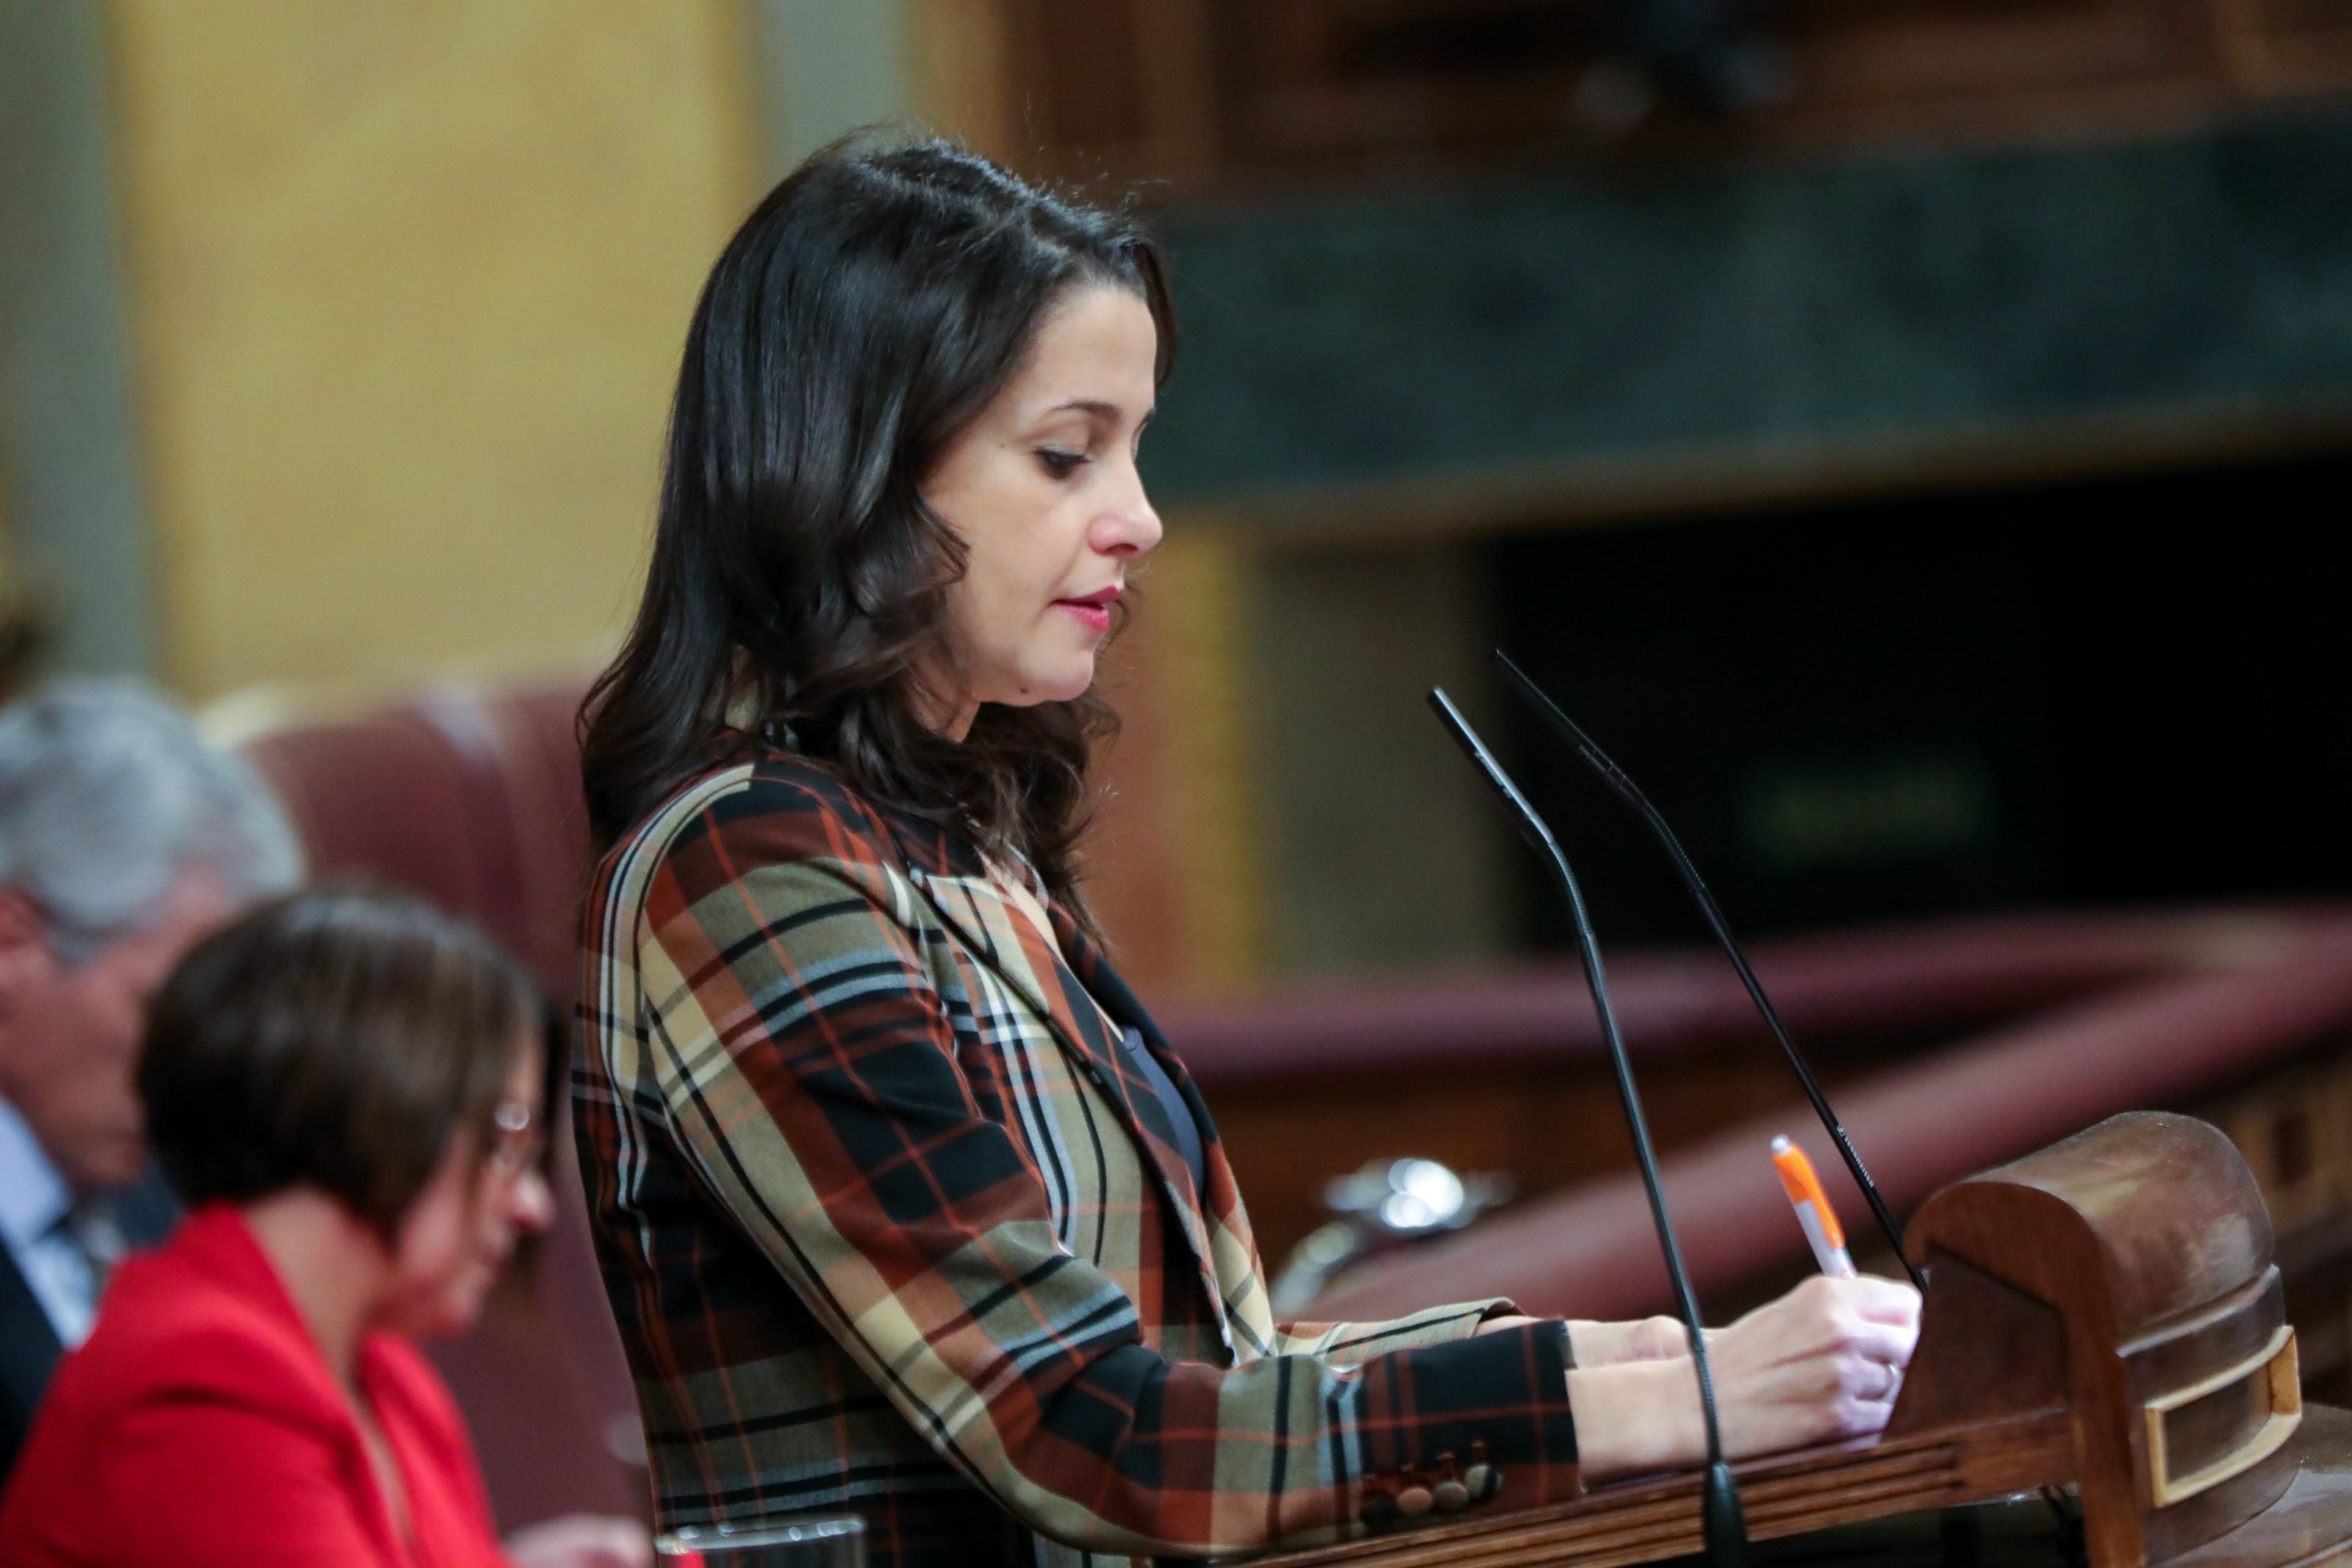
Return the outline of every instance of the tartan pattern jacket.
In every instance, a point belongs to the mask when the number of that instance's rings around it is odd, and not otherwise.
[[[1440,1306],[1392,1322],[1275,1324],[1240,1195],[1196,1086],[1096,946],[1058,909],[1048,909],[1059,951],[1003,896],[972,846],[933,824],[880,811],[818,766],[767,751],[695,781],[616,846],[597,869],[586,909],[582,1043],[573,1078],[577,1143],[604,1277],[633,1370],[662,1525],[746,1523],[813,1510],[863,1513],[876,1564],[1096,1563],[1309,1545],[1360,1534],[1363,1504],[1482,1442],[1515,1508],[1574,1495],[1578,1486],[1563,1326],[1549,1322],[1471,1337],[1504,1301]],[[1139,1030],[1197,1118],[1207,1160],[1197,1192],[1159,1100],[1117,1048],[1102,1013]]]

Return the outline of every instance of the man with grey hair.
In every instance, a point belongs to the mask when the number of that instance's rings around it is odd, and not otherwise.
[[[86,1337],[106,1272],[123,1247],[159,1239],[174,1212],[168,1194],[151,1175],[132,1075],[148,999],[185,949],[258,897],[291,887],[301,877],[301,852],[272,795],[242,761],[206,744],[184,713],[142,685],[119,679],[59,682],[0,708],[0,1479],[5,1479],[59,1355]]]

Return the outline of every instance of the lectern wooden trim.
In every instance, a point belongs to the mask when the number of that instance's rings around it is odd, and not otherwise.
[[[2302,1400],[2294,1334],[2291,1326],[2282,1323],[2266,1345],[2245,1362],[2224,1368],[2204,1380],[2148,1401],[2145,1407],[2149,1474],[2155,1503],[2170,1507],[2254,1467],[2285,1444],[2302,1419]],[[2250,1390],[2268,1404],[2266,1423],[2241,1448],[2219,1455],[2185,1475],[2177,1474],[2170,1451],[2168,1417],[2213,1396]]]
[[[1874,1438],[1755,1460],[1738,1467],[1750,1534],[1759,1541],[2064,1484],[2079,1490],[2086,1556],[2094,1568],[2186,1562],[2252,1565],[2328,1562],[2352,1551],[2352,1427],[2339,1412],[2315,1410],[2305,1423],[2267,1211],[2242,1158],[2218,1129],[2186,1116],[2137,1112],[1938,1192],[1909,1225],[1906,1249],[1929,1277],[1920,1341],[1888,1428]],[[1266,1560],[1291,1568],[1345,1563],[1354,1568],[1486,1568],[1506,1563],[1611,1568],[1700,1550],[1697,1478],[1680,1475],[1606,1485],[1570,1503],[1518,1512],[1486,1511],[1447,1524]]]

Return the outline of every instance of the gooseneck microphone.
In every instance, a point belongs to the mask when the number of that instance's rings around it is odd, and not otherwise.
[[[1429,692],[1429,702],[1446,729],[1512,813],[1524,838],[1547,860],[1565,899],[1578,935],[1583,970],[1610,1056],[1621,1101],[1679,1312],[1686,1329],[1700,1396],[1707,1458],[1702,1491],[1702,1524],[1707,1559],[1718,1568],[1740,1568],[1746,1562],[1746,1528],[1736,1484],[1723,1454],[1711,1371],[1696,1301],[1667,1213],[1654,1155],[1626,1051],[1608,991],[1597,935],[1573,871],[1550,830],[1493,757],[1441,687]]]
[[[1917,1287],[1925,1292],[1927,1279],[1906,1257],[1900,1224],[1888,1208],[1843,1127],[1731,931],[1720,907],[1663,814],[1621,768],[1498,648],[1489,657],[1510,686],[1557,737],[1570,747],[1625,804],[1640,816],[1661,844],[1716,939],[1736,970],[1750,999],[1780,1045],[1802,1090],[1867,1202],[1874,1218]]]

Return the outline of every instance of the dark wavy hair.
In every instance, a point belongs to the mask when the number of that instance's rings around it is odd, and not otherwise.
[[[1139,296],[1158,325],[1157,378],[1164,380],[1176,340],[1163,253],[1128,216],[1053,195],[950,141],[887,141],[861,134],[814,155],[762,201],[722,251],[698,300],[683,353],[648,580],[631,632],[582,707],[583,771],[592,830],[601,853],[682,783],[768,735],[788,734],[793,750],[830,768],[873,801],[963,831],[983,848],[1018,850],[1081,918],[1074,865],[1091,745],[1116,722],[1097,694],[1024,708],[985,704],[961,743],[925,726],[917,671],[940,650],[947,595],[965,567],[961,543],[919,488],[951,442],[1016,374],[1046,314],[1072,287],[1108,284]]]

